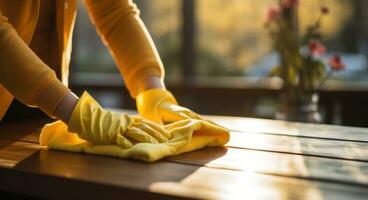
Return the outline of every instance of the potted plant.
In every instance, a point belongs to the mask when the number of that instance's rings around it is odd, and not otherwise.
[[[323,84],[331,75],[335,71],[343,70],[345,66],[341,59],[340,55],[335,55],[330,58],[327,65],[322,61],[322,55],[326,53],[326,48],[321,41],[321,33],[320,31],[322,19],[330,12],[326,6],[321,7],[319,16],[315,22],[308,26],[305,34],[301,35],[298,30],[298,0],[280,0],[279,4],[272,6],[268,11],[265,26],[269,34],[272,44],[273,49],[278,53],[280,60],[279,64],[270,71],[270,75],[280,77],[283,81],[283,87],[280,99],[280,106],[279,111],[276,117],[280,119],[292,121],[315,122],[321,122],[321,116],[319,110],[318,103],[319,97],[318,92]]]

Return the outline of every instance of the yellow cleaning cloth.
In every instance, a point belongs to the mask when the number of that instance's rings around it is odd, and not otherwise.
[[[229,138],[229,132],[225,129],[205,121],[192,119],[188,119],[165,125],[165,127],[170,133],[172,137],[167,143],[137,143],[129,148],[122,148],[116,145],[94,145],[78,137],[78,134],[67,132],[67,125],[60,121],[55,122],[47,125],[43,128],[40,137],[40,144],[46,146],[50,149],[62,150],[76,152],[83,152],[87,153],[125,158],[133,158],[150,162],[155,161],[167,156],[176,155],[209,146],[222,146],[228,142]]]

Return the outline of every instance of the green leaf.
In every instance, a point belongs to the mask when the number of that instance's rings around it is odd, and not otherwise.
[[[273,67],[270,71],[268,75],[269,76],[281,76],[281,66],[279,65],[277,65]]]

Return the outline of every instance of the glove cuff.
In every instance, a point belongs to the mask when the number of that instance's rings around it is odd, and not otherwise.
[[[78,134],[80,138],[87,140],[96,144],[112,144],[116,139],[117,129],[123,133],[128,129],[132,122],[132,119],[128,115],[124,114],[117,113],[112,111],[104,110],[101,106],[89,93],[85,91],[79,100],[72,114],[68,123],[68,131]]]
[[[136,98],[137,104],[137,109],[140,114],[141,115],[153,121],[162,123],[161,117],[159,116],[158,107],[164,102],[169,102],[173,104],[178,105],[178,104],[174,96],[168,90],[159,88],[160,89],[153,89],[147,90],[138,94]]]
[[[85,118],[84,114],[87,114],[88,110],[91,111],[91,107],[101,107],[98,103],[98,102],[94,100],[92,96],[86,91],[84,91],[73,111],[68,122],[68,131],[71,132],[80,134],[84,128],[83,125],[83,118]]]

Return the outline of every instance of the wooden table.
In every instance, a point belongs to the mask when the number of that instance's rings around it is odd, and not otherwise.
[[[368,129],[336,126],[317,125],[258,119],[211,116],[213,120],[231,129],[231,141],[223,148],[207,148],[178,156],[170,157],[155,163],[145,163],[139,161],[51,150],[45,150],[37,144],[40,124],[35,122],[15,125],[0,126],[0,190],[8,192],[42,198],[63,199],[67,198],[114,199],[134,198],[157,199],[308,199],[368,199]]]

